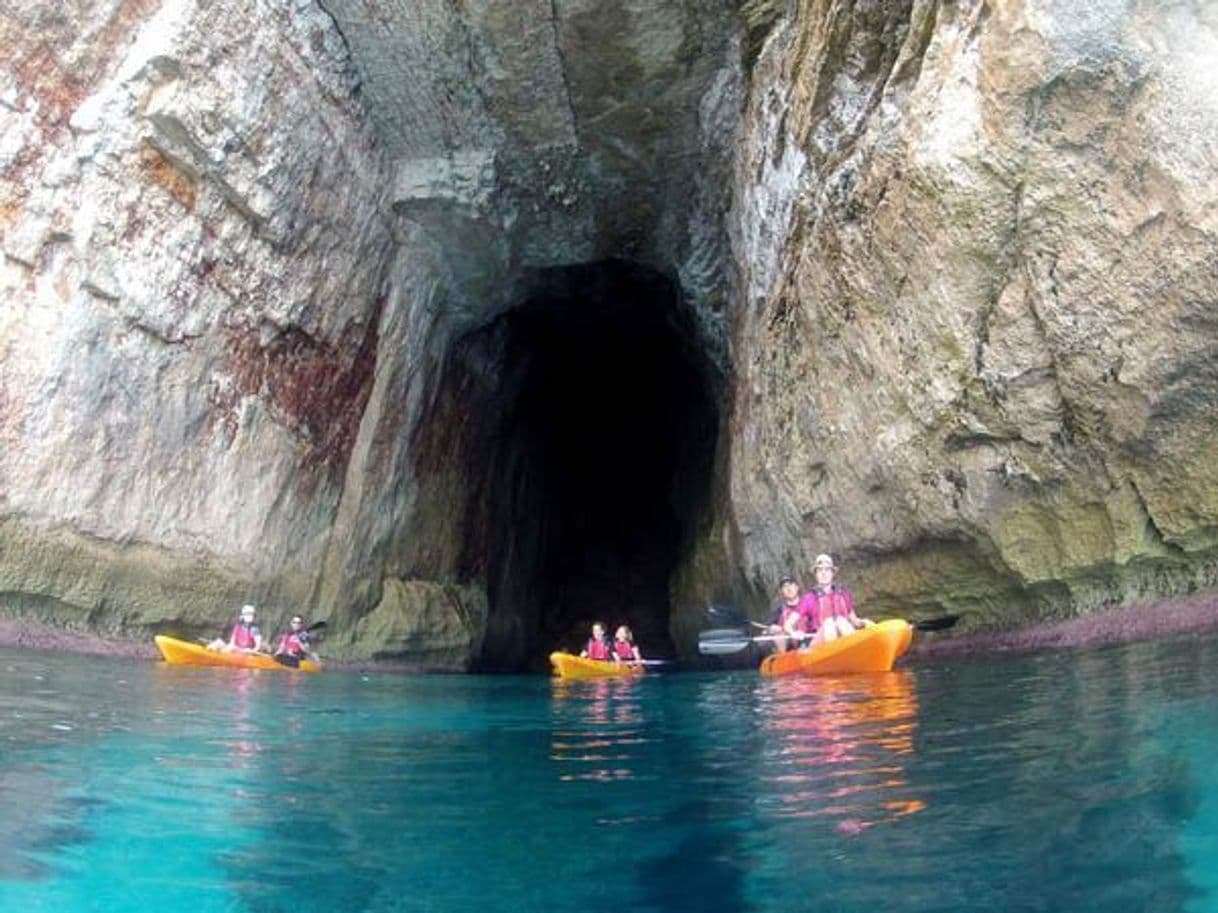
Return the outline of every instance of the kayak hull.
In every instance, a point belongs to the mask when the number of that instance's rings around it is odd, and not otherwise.
[[[609,677],[627,677],[641,675],[645,669],[641,666],[589,659],[560,651],[556,651],[549,656],[555,676],[566,679],[585,679]]]
[[[283,665],[268,654],[261,653],[223,652],[209,649],[202,645],[159,634],[154,640],[166,663],[176,665],[246,668],[286,671],[319,672],[324,665],[303,659],[297,667]]]
[[[880,622],[828,643],[817,644],[808,649],[772,654],[762,661],[760,669],[762,675],[771,677],[795,674],[820,675],[890,671],[896,660],[907,651],[912,641],[913,627],[906,621],[895,619]]]

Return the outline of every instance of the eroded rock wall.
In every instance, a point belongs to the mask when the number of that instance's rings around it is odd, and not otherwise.
[[[875,612],[968,610],[969,623],[994,627],[1218,583],[1214,299],[1218,21],[1208,5],[1043,0],[937,3],[922,0],[417,1],[98,0],[80,4],[29,3],[0,21],[0,296],[0,589],[4,610],[107,631],[211,626],[249,598],[283,612],[296,605],[331,619],[334,652],[464,665],[491,628],[524,623],[516,615],[492,618],[487,589],[490,459],[521,450],[489,439],[506,363],[495,322],[537,291],[538,272],[617,257],[675,279],[724,406],[710,497],[689,525],[698,541],[672,577],[672,632],[688,650],[707,599],[730,597],[761,607],[780,572],[805,572],[817,551],[840,555],[859,594]]]
[[[312,596],[372,380],[385,300],[382,279],[392,248],[384,198],[388,182],[382,149],[357,98],[357,79],[333,22],[317,3],[106,0],[87,4],[27,4],[9,9],[0,27],[5,64],[0,72],[0,295],[0,582],[7,608],[110,631],[181,623],[208,628],[243,600],[264,601],[286,613]]]
[[[875,611],[965,609],[971,623],[1000,627],[1214,583],[1218,522],[1217,320],[1218,175],[1218,13],[1212,5],[1031,0],[988,3],[871,2],[843,4],[803,0],[770,36],[753,71],[745,142],[738,160],[734,228],[745,287],[734,334],[737,371],[730,448],[730,505],[705,550],[736,555],[749,596],[761,603],[781,571],[807,573],[814,553],[830,550],[846,560],[846,576]]]

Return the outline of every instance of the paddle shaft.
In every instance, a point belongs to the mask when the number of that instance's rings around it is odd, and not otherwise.
[[[731,621],[735,625],[741,627],[748,625],[762,629],[767,629],[767,625],[748,619],[742,611],[732,608],[720,606],[709,606],[706,613],[713,618],[718,617]],[[948,614],[927,619],[911,621],[910,624],[918,631],[928,632],[944,630],[953,627],[960,619],[960,614]]]

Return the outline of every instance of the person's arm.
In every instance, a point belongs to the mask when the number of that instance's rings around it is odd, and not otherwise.
[[[852,594],[848,589],[842,588],[841,592],[841,597],[845,603],[847,611],[846,616],[848,621],[857,628],[869,626],[873,624],[871,620],[859,617],[856,613]]]
[[[814,592],[810,591],[802,596],[798,606],[805,634],[810,638],[819,628],[818,598]]]

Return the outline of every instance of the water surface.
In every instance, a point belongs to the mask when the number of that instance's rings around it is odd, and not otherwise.
[[[1218,639],[1209,638],[1068,653],[921,664],[886,675],[768,681],[744,672],[564,684],[537,677],[399,677],[176,668],[153,663],[0,650],[0,911],[463,911],[475,909],[717,911],[1218,911],[1218,772]]]

